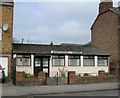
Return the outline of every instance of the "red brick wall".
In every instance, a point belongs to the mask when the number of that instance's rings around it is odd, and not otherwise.
[[[118,25],[118,16],[112,12],[110,11],[109,11],[105,13],[100,15],[99,16],[96,21],[92,29],[91,33],[92,35],[91,34],[92,40],[92,45],[93,45],[107,52],[111,55],[110,58],[110,62],[117,61],[118,61],[118,27],[117,29]]]
[[[0,50],[4,56],[4,53],[7,57],[8,55],[8,79],[10,79],[11,70],[12,62],[12,42],[13,28],[13,11],[14,7],[13,6],[9,6],[3,5],[5,6],[0,5],[0,25],[3,26],[6,22],[8,25],[8,30],[5,32],[6,31],[2,30],[2,42],[0,44]]]
[[[119,46],[120,40],[120,36],[118,35],[120,35],[118,31],[118,16],[114,13],[112,11],[108,11],[98,16],[97,19],[94,24],[92,28],[91,29],[92,45],[93,45],[105,51],[111,55],[110,58],[110,70],[111,74],[116,74],[117,70],[116,69],[118,61],[120,58],[120,44]],[[114,66],[113,64],[114,62]]]
[[[23,72],[16,72],[16,85],[29,86],[33,86],[37,85],[35,86],[40,85],[45,85],[46,79],[46,74],[44,72],[40,72],[39,75],[40,76],[33,78],[35,77],[31,78],[24,78],[24,74],[26,73]]]
[[[99,12],[100,14],[108,10],[113,7],[113,3],[112,0],[109,0],[109,2],[101,2],[99,5]],[[110,3],[110,1],[111,1],[111,2]]]
[[[68,84],[75,84],[88,83],[99,83],[112,82],[116,82],[118,78],[115,76],[107,76],[103,75],[97,76],[83,76],[85,77],[80,76],[76,76],[74,71],[70,72],[68,72],[68,78],[69,76],[68,80]]]

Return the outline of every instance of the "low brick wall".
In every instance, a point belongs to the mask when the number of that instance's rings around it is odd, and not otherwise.
[[[38,76],[39,77],[28,78],[24,78],[24,74],[26,73],[22,72],[16,72],[16,85],[23,86],[34,86],[45,85],[46,80],[46,76],[44,72],[40,72]]]
[[[95,76],[83,76],[85,77],[80,76],[76,76],[74,71],[70,72],[68,72],[68,84],[76,84],[89,83],[102,83],[113,82],[117,82],[118,80],[119,79],[115,76],[109,76],[105,75],[101,76],[103,75]]]

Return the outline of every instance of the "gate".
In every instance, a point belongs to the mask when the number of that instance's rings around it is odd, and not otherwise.
[[[67,85],[68,83],[68,78],[66,77],[46,77],[46,85]]]

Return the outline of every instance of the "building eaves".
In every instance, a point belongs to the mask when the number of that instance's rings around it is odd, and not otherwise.
[[[97,48],[90,45],[84,45],[86,46],[82,45],[76,45],[78,46],[74,45],[70,46],[71,45],[66,46],[68,45],[46,45],[38,44],[40,45],[32,44],[13,44],[13,53],[16,54],[14,53],[19,53],[24,54],[22,53],[31,54],[40,54],[45,55],[43,54],[47,55],[48,53],[48,55],[52,54],[51,51],[59,51],[57,52],[63,54],[67,54],[71,53],[69,54],[73,53],[75,54],[90,55],[110,55],[105,52]]]

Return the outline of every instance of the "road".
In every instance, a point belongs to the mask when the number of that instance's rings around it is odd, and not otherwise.
[[[93,91],[98,91],[113,90],[118,89],[118,83],[95,83],[93,84],[85,84],[69,85],[53,85],[37,86],[17,86],[9,85],[11,86],[7,85],[1,85],[0,93],[1,93],[0,95],[4,96],[8,96],[8,97],[9,98],[9,96],[20,96],[33,95],[43,95],[54,94],[52,93],[57,94],[64,94],[62,95],[66,94],[71,93],[71,95],[83,95],[78,93],[80,92],[88,92],[92,91],[91,93],[95,92]],[[12,98],[18,98],[16,97],[10,97]],[[95,95],[97,95],[101,92],[97,92],[99,93]],[[73,93],[73,92],[77,92],[77,93]],[[112,94],[111,92],[110,94]],[[89,93],[88,95],[90,95]],[[24,98],[23,96],[22,98]],[[104,92],[103,93],[104,95]]]
[[[107,91],[93,91],[85,92],[81,92],[67,93],[53,94],[42,95],[38,95],[24,96],[17,96],[19,97],[16,96],[12,97],[14,96],[10,97],[8,96],[6,97],[1,97],[4,98],[40,98],[44,96],[47,96],[45,97],[50,96],[112,96],[110,97],[115,96],[117,97],[118,95],[118,90],[109,90]]]
[[[36,97],[41,96],[118,96],[118,90],[109,90],[107,91],[95,91],[81,92],[67,93],[54,94],[40,95],[35,95]]]

